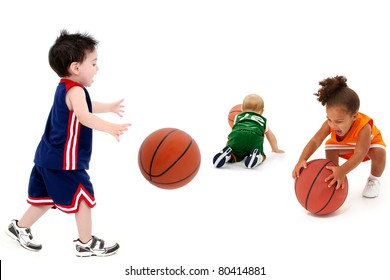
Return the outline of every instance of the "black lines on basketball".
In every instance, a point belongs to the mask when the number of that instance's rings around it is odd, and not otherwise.
[[[172,130],[166,134],[160,142],[155,150],[155,151],[152,157],[149,169],[149,172],[150,180],[152,180],[152,177],[157,176],[157,177],[160,175],[151,175],[153,174],[152,169],[154,160],[159,149],[162,144],[170,135],[176,131],[178,130],[176,129],[174,129]],[[172,165],[171,166],[167,168],[169,169]]]
[[[188,134],[180,129],[172,128],[162,128],[152,133],[145,139],[140,147],[138,155],[138,161],[140,170],[144,177],[152,184],[158,187],[168,189],[173,189],[181,187],[189,183],[196,175],[200,167],[201,157],[198,145],[194,139]]]
[[[346,178],[343,190],[340,188],[336,190],[335,186],[328,187],[329,183],[324,180],[332,174],[332,172],[327,166],[337,166],[332,161],[325,159],[317,159],[307,162],[307,168],[302,168],[300,175],[295,182],[295,190],[296,196],[300,204],[308,211],[314,214],[323,215],[329,214],[337,210],[344,202],[348,193],[348,182]]]
[[[315,176],[310,186],[307,196],[305,204],[305,208],[308,209],[308,203],[311,191],[313,187],[317,181],[318,177],[321,174],[322,170],[332,161],[326,161],[322,162],[324,163],[322,167],[319,168],[321,169],[319,169],[317,174],[315,174]]]

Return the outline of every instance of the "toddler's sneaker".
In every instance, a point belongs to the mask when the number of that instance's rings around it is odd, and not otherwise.
[[[216,168],[220,168],[224,166],[230,159],[233,151],[232,150],[230,147],[226,146],[223,150],[216,154],[213,159],[213,163]]]
[[[81,257],[99,256],[97,257],[105,256],[109,256],[114,254],[118,251],[119,247],[119,243],[108,244],[103,240],[96,237],[97,236],[92,236],[92,238],[86,243],[82,243],[79,239],[75,240],[74,239],[76,253],[75,251],[76,256]]]
[[[264,158],[262,154],[261,154],[259,149],[253,149],[250,155],[246,157],[245,162],[245,166],[248,168],[253,168],[259,165],[263,162]]]
[[[20,245],[26,249],[34,251],[38,251],[42,249],[42,245],[36,242],[33,238],[33,236],[30,228],[26,228],[20,227],[18,225],[18,220],[13,219],[8,227],[5,232],[8,236],[14,240],[16,240]]]
[[[378,196],[379,194],[380,183],[379,180],[368,177],[366,185],[363,191],[363,197],[370,198],[374,198]]]

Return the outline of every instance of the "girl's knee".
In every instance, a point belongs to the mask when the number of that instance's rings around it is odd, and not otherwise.
[[[371,159],[375,159],[382,160],[386,158],[386,150],[381,148],[371,148],[368,153],[368,155]]]

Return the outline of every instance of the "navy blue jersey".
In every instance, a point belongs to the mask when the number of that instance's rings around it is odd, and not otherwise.
[[[55,93],[54,101],[47,121],[44,133],[37,148],[34,160],[35,164],[45,168],[61,170],[67,170],[88,169],[92,150],[92,130],[79,122],[74,112],[69,110],[66,103],[66,94],[71,87],[75,86],[79,86],[83,88],[89,112],[92,112],[92,103],[88,92],[82,84],[66,79],[61,79]]]

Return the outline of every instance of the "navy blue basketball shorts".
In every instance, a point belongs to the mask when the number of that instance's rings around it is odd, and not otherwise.
[[[84,200],[89,207],[94,207],[96,203],[95,200],[93,187],[89,176],[85,170],[57,170],[45,168],[35,165],[32,170],[30,177],[27,202],[33,205],[38,206],[51,205],[66,213],[77,213],[81,200]]]

